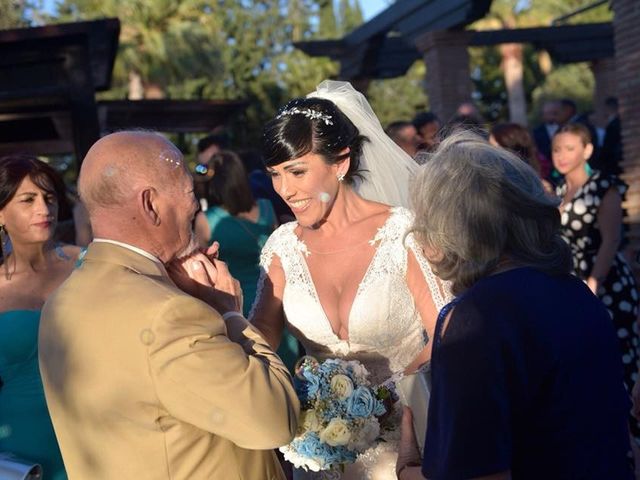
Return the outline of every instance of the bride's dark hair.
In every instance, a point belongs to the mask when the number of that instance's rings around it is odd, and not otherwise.
[[[263,158],[266,166],[273,166],[311,153],[321,155],[327,164],[335,164],[349,157],[350,165],[345,177],[346,182],[351,183],[355,177],[362,176],[359,166],[363,143],[368,140],[338,108],[335,104],[328,100],[320,98],[296,98],[287,103],[265,127],[263,134]],[[347,154],[340,154],[346,148],[350,148]]]

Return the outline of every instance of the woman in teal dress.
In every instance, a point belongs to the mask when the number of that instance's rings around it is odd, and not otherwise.
[[[53,169],[36,158],[28,156],[0,157],[0,237],[2,249],[0,274],[0,453],[9,453],[20,459],[42,465],[44,480],[66,480],[64,466],[46,404],[38,363],[38,329],[41,309],[48,295],[66,279],[73,269],[80,251],[78,247],[56,244],[53,239],[60,206],[65,200],[64,184]]]
[[[253,199],[247,175],[241,160],[236,154],[230,151],[221,151],[210,158],[209,166],[213,174],[207,188],[207,199],[209,206],[206,215],[211,231],[211,240],[219,243],[219,257],[226,262],[231,273],[240,283],[243,291],[243,314],[248,317],[255,298],[257,285],[260,274],[259,260],[262,247],[277,225],[276,215],[268,199]],[[298,343],[293,336],[284,336],[278,353],[291,370],[299,355]]]

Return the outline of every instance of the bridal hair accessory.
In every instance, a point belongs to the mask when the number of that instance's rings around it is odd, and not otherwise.
[[[361,135],[367,137],[368,141],[363,142],[360,164],[364,179],[355,178],[354,187],[360,196],[366,199],[380,202],[392,206],[398,206],[409,207],[409,185],[417,172],[418,164],[392,140],[385,133],[378,119],[363,94],[355,90],[350,83],[337,81],[325,80],[317,86],[315,91],[309,94],[307,98],[321,98],[331,101],[355,126]]]
[[[304,115],[306,117],[312,120],[318,119],[322,121],[327,125],[333,125],[332,116],[310,108],[301,109],[297,107],[292,107],[292,108],[283,110],[275,117],[278,119],[287,116],[298,114]]]

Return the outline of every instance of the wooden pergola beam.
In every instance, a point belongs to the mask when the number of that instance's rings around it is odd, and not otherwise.
[[[597,60],[614,56],[613,36],[613,28],[611,23],[594,23],[588,24],[481,31],[472,32],[468,46],[487,46],[505,43],[529,43],[538,49],[547,50],[554,60],[563,63],[570,63]],[[341,63],[341,77],[347,79],[364,77],[373,78],[391,78],[403,75],[412,64],[422,56],[417,48],[403,36],[394,35],[376,39],[369,42],[366,47],[353,48],[348,45],[346,39],[299,42],[294,45],[311,56],[327,56]]]

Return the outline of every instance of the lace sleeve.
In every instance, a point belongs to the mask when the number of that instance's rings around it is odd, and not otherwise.
[[[249,321],[253,321],[252,320],[260,303],[268,273],[275,251],[276,242],[274,237],[278,231],[277,229],[268,239],[261,251],[259,264],[260,270],[260,274],[257,285],[256,294],[249,315]]]
[[[440,311],[446,304],[450,302],[453,297],[451,291],[450,282],[437,279],[417,242],[413,234],[408,234],[405,240],[407,246],[416,259],[423,275],[432,294],[432,297],[437,310]]]
[[[260,270],[260,275],[258,280],[255,298],[249,314],[249,320],[253,320],[260,304],[263,300],[265,285],[268,280],[269,270],[275,256],[281,259],[287,250],[287,245],[291,243],[292,230],[298,225],[294,222],[290,222],[282,225],[273,232],[267,240],[261,251],[259,264]]]

